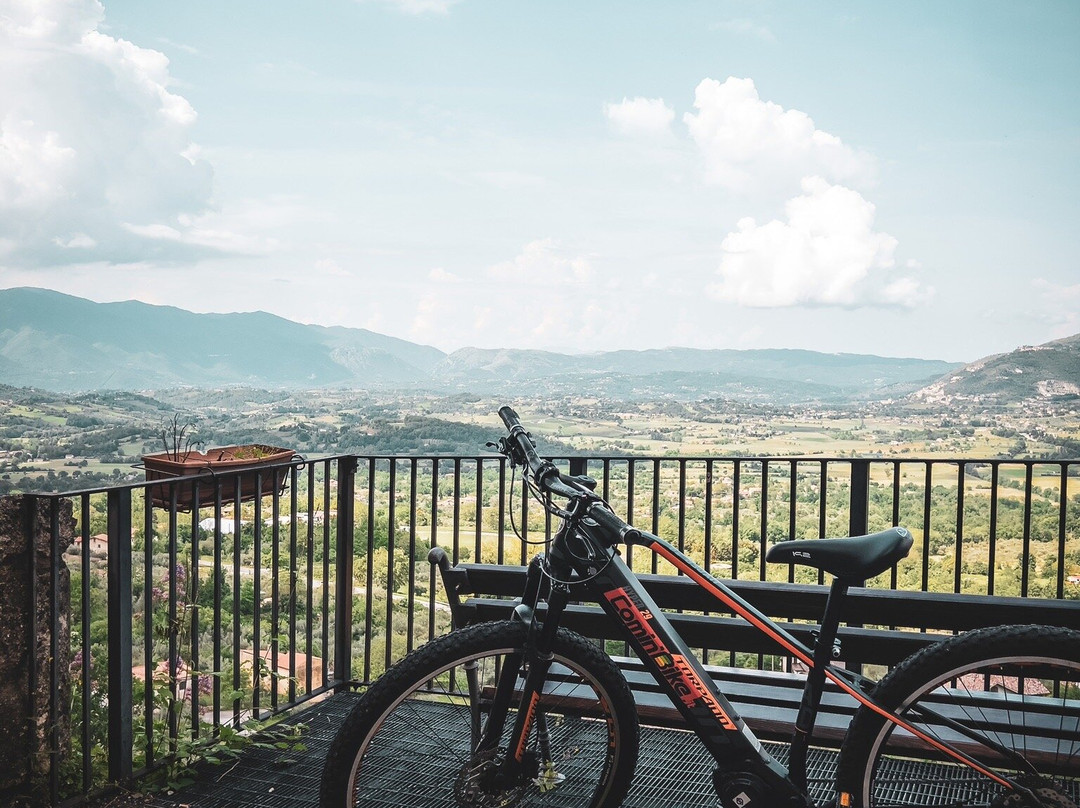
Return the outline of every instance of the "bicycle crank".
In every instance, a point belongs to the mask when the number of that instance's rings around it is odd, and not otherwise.
[[[804,808],[809,804],[803,796],[792,792],[780,794],[769,788],[759,776],[751,772],[741,771],[724,771],[716,768],[713,773],[713,782],[720,804],[724,808]]]
[[[725,808],[764,808],[767,791],[763,782],[756,775],[744,772],[740,773],[715,771],[714,776],[714,783],[721,805]]]

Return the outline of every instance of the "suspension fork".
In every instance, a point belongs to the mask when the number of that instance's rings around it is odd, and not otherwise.
[[[522,601],[515,607],[513,619],[527,625],[526,642],[522,651],[508,656],[504,661],[498,679],[487,722],[479,733],[478,753],[491,752],[499,748],[510,709],[516,702],[519,707],[507,742],[508,748],[497,775],[499,780],[509,785],[519,782],[523,776],[536,776],[534,762],[528,754],[529,738],[535,725],[546,747],[546,722],[538,707],[552,659],[555,636],[563,612],[569,601],[569,589],[564,583],[550,583],[545,619],[541,622],[536,615],[537,607],[549,581],[544,572],[544,558],[538,555],[529,565]],[[470,692],[474,689],[473,680],[469,681]]]

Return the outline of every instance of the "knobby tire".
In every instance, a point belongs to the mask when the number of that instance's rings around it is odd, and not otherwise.
[[[1074,808],[1080,789],[1080,632],[1062,628],[1031,625],[1000,627],[976,630],[930,646],[901,663],[878,684],[873,695],[878,705],[960,746],[994,773],[1024,771],[1024,764],[967,737],[933,717],[921,725],[917,716],[922,704],[954,720],[991,741],[1019,753],[1037,773],[1029,772],[1019,778],[1047,808]],[[851,793],[853,808],[876,808],[893,805],[1020,807],[1028,804],[986,775],[954,762],[864,705],[859,709],[849,729],[838,763],[838,791]]]
[[[375,683],[359,700],[335,736],[325,763],[320,790],[320,808],[374,808],[385,805],[482,807],[543,806],[618,808],[629,789],[638,755],[638,726],[635,702],[619,668],[593,643],[565,628],[557,631],[553,664],[537,710],[544,720],[535,722],[528,738],[528,755],[534,763],[530,776],[517,783],[496,783],[491,775],[506,754],[517,704],[513,704],[498,751],[479,761],[471,752],[477,715],[483,720],[497,664],[524,648],[527,630],[520,622],[506,621],[473,625],[435,639],[409,654]],[[469,698],[465,666],[476,662],[479,675],[478,700]],[[551,765],[542,753],[540,739],[545,730]],[[478,714],[471,709],[472,702],[480,705]]]

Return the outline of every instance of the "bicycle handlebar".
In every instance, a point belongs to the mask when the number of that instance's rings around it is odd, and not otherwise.
[[[557,496],[575,498],[585,495],[589,497],[588,514],[602,529],[623,540],[638,531],[611,511],[605,502],[573,478],[562,474],[550,460],[540,458],[536,452],[531,437],[522,425],[518,415],[509,405],[499,408],[499,414],[509,432],[510,440],[516,447],[535,482],[541,489]]]
[[[634,536],[641,536],[640,531],[617,516],[603,500],[596,500],[590,505],[589,514],[604,530],[618,537],[619,540],[624,541]]]
[[[509,432],[510,439],[516,443],[531,473],[538,483],[542,483],[542,478],[551,472],[545,468],[546,461],[542,461],[536,453],[530,436],[521,424],[518,414],[510,406],[504,406],[499,409],[499,414]],[[551,463],[546,464],[552,468]]]

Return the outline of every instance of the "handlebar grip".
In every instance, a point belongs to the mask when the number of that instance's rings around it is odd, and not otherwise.
[[[543,486],[545,478],[552,472],[556,470],[550,462],[543,460],[537,455],[530,436],[521,423],[518,415],[510,406],[504,406],[499,409],[499,414],[508,430],[510,439],[516,443],[530,471],[537,483]]]
[[[606,531],[622,540],[632,535],[641,536],[639,531],[609,510],[603,502],[597,501],[592,504],[589,510],[589,516]]]
[[[520,426],[520,418],[514,409],[509,406],[502,406],[498,412],[505,425],[508,430],[512,430],[516,426]]]

